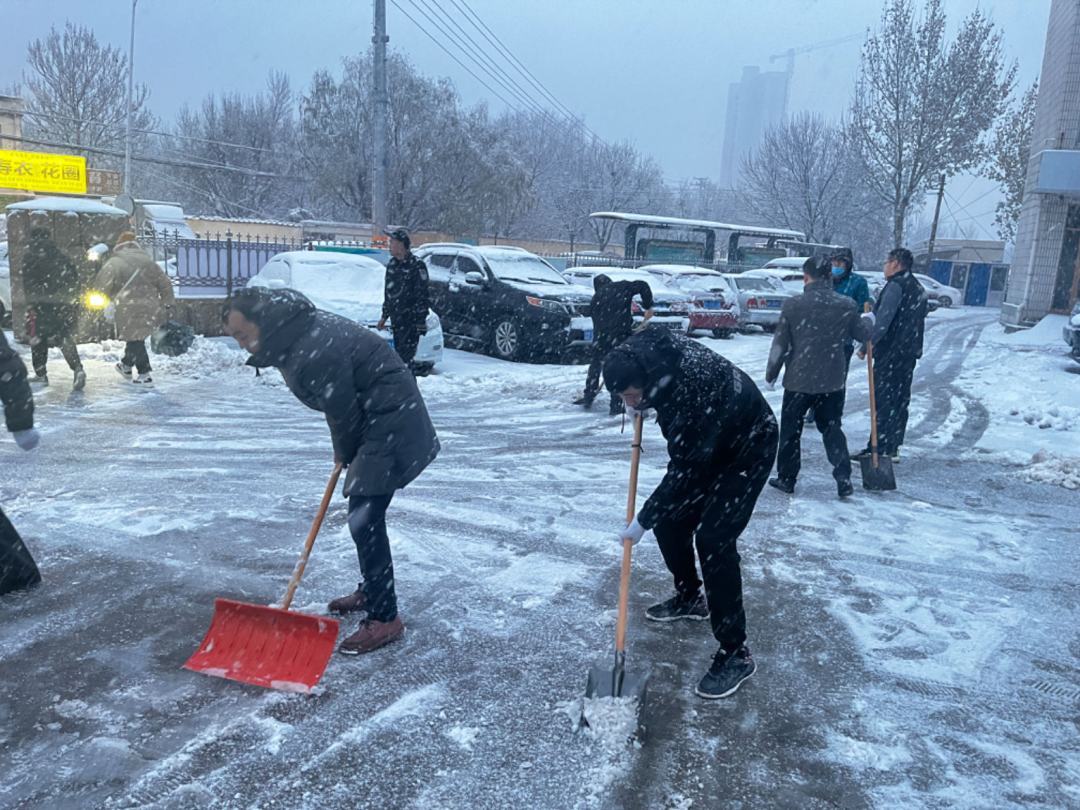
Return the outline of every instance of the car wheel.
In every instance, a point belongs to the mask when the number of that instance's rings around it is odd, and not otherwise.
[[[761,326],[763,331],[767,333],[775,333],[777,326],[776,324],[762,324]]]
[[[719,339],[732,339],[735,330],[723,328],[717,328],[712,330],[713,337]]]
[[[498,322],[493,332],[491,347],[492,354],[496,357],[506,360],[519,360],[523,354],[522,343],[522,332],[516,323],[508,318]]]
[[[941,296],[938,300],[940,306],[944,308],[948,308],[952,306],[952,299],[946,296]]]

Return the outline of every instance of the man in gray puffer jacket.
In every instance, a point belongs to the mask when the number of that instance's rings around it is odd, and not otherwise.
[[[316,308],[305,296],[293,290],[257,288],[242,289],[226,302],[222,315],[226,331],[253,355],[247,363],[257,368],[278,367],[291,392],[304,404],[325,414],[330,431],[336,461],[348,467],[344,491],[349,500],[349,527],[357,548],[363,581],[353,594],[330,602],[330,613],[367,612],[359,630],[343,642],[338,651],[347,654],[368,653],[403,636],[404,628],[398,613],[390,546],[384,516],[395,492],[414,480],[438,454],[440,444],[413,375],[386,341],[351,320]]]
[[[803,264],[804,292],[784,303],[770,352],[765,381],[772,385],[786,365],[777,466],[778,477],[770,480],[769,485],[791,494],[801,466],[801,434],[808,409],[814,409],[813,419],[822,436],[840,497],[852,495],[850,455],[841,425],[845,398],[847,363],[845,348],[852,340],[865,341],[872,333],[874,317],[871,313],[860,316],[854,300],[833,290],[830,263],[811,257]]]

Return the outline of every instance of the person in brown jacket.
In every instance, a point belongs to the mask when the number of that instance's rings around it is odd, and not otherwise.
[[[167,311],[175,301],[171,281],[162,269],[136,241],[133,232],[124,232],[119,237],[112,256],[103,267],[96,280],[96,287],[114,307],[114,319],[117,339],[127,342],[124,355],[116,367],[121,374],[136,383],[152,384],[151,367],[145,341],[167,318]],[[133,367],[138,373],[138,378],[132,378]]]

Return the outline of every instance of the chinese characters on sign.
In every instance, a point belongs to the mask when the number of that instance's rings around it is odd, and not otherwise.
[[[87,190],[87,174],[85,158],[75,156],[5,150],[0,150],[0,188],[4,188],[33,191],[86,194]]]
[[[87,193],[93,195],[117,195],[122,193],[122,181],[120,172],[100,169],[87,169]]]

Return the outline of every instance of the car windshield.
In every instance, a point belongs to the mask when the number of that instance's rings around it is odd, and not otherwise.
[[[506,252],[495,255],[485,255],[485,260],[496,277],[503,281],[534,282],[567,286],[569,282],[558,273],[555,269],[539,258],[531,254]]]
[[[735,279],[735,283],[740,291],[749,292],[772,292],[776,289],[769,279],[754,277],[740,277]]]

